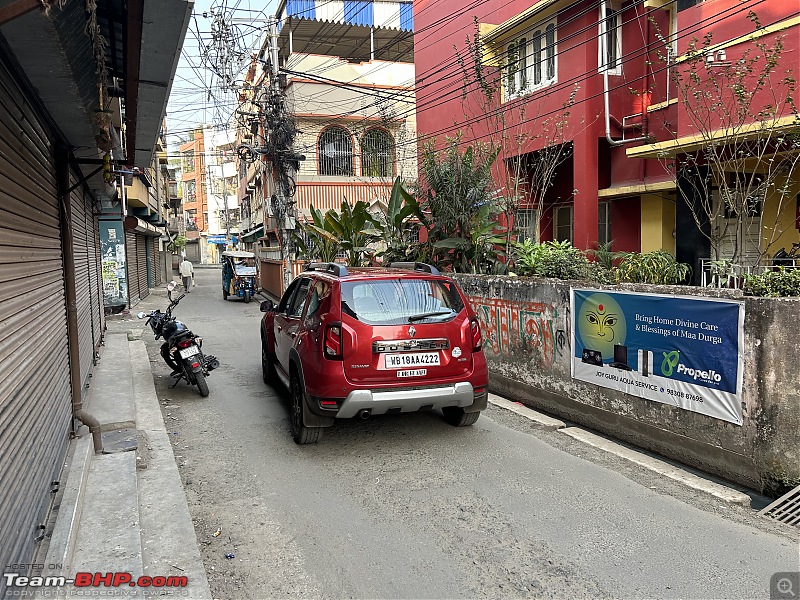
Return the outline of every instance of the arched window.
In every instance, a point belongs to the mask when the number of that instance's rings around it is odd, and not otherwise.
[[[394,175],[395,150],[393,140],[390,134],[380,129],[369,129],[363,136],[361,142],[362,170],[362,176],[369,177],[381,177],[388,178]]]
[[[346,129],[339,127],[329,127],[323,131],[319,139],[318,147],[319,165],[319,175],[353,176],[353,152],[351,135]]]

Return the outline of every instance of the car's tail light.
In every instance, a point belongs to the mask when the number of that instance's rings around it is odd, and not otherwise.
[[[194,340],[190,339],[186,339],[178,342],[177,343],[177,347],[181,349],[186,348],[193,345],[194,344]]]
[[[472,342],[472,348],[473,352],[481,351],[483,342],[481,330],[479,322],[476,318],[472,318],[470,322],[471,326]]]
[[[326,325],[323,346],[323,353],[325,358],[333,360],[343,360],[342,347],[341,324],[337,323]]]

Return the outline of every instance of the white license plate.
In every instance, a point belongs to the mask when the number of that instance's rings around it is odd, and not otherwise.
[[[199,354],[200,350],[197,346],[193,346],[180,350],[180,356],[185,359],[197,354]]]
[[[385,354],[385,366],[389,369],[396,369],[409,367],[440,366],[440,356],[439,352],[419,352],[417,353]]]
[[[403,370],[397,371],[397,376],[402,378],[407,377],[416,377],[425,376],[427,372],[427,369],[417,369],[413,370]]]

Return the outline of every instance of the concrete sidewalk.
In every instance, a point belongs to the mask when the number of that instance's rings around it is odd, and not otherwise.
[[[86,409],[102,423],[104,454],[94,454],[89,430],[82,426],[71,445],[62,482],[62,494],[58,502],[55,522],[43,565],[61,567],[43,571],[42,575],[74,578],[77,573],[130,573],[134,583],[142,576],[172,578],[173,587],[156,587],[158,579],[148,588],[126,584],[122,586],[76,587],[69,584],[57,591],[53,588],[41,588],[39,597],[68,597],[88,595],[96,597],[140,597],[158,595],[211,600],[211,594],[199,550],[184,491],[156,394],[148,355],[143,341],[138,336],[141,327],[137,322],[136,335],[129,335],[131,321],[109,320],[100,359],[93,373]]]

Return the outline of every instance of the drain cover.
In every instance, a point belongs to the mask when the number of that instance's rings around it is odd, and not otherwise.
[[[758,513],[789,525],[800,526],[800,486],[797,487],[782,496]]]

